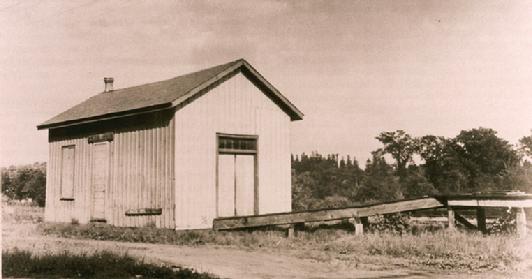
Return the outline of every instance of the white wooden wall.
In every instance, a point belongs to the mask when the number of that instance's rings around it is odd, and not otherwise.
[[[175,117],[176,135],[175,139],[176,211],[176,229],[185,229],[211,228],[213,219],[216,218],[216,133],[258,135],[258,176],[259,214],[291,211],[291,174],[289,140],[290,117],[281,109],[242,74],[239,73],[176,112]]]

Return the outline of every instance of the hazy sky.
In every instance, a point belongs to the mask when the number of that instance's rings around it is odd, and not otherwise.
[[[500,136],[514,143],[532,130],[532,1],[238,1],[8,1],[0,2],[0,166],[48,160],[47,131],[36,131],[36,125],[103,90],[103,76],[115,77],[115,89],[168,78],[244,57],[306,114],[305,120],[292,123],[291,147],[294,153],[305,151],[348,153],[363,161],[380,145],[374,138],[381,131],[403,129],[416,136],[431,134],[453,137],[461,130],[483,126],[497,130]]]

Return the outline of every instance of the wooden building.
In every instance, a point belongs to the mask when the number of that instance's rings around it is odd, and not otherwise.
[[[302,113],[247,62],[241,59],[232,62],[167,80],[128,88],[112,90],[112,78],[105,78],[105,90],[43,123],[37,129],[49,129],[49,160],[47,170],[45,220],[52,222],[105,222],[112,225],[129,227],[148,226],[177,229],[211,228],[214,217],[223,217],[284,212],[291,211],[291,175],[289,141],[289,123],[302,118]]]

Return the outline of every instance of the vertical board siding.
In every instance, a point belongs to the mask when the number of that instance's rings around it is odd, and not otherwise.
[[[91,128],[79,130],[93,130],[99,132],[114,131],[114,139],[110,143],[110,172],[109,183],[106,193],[106,220],[109,224],[128,227],[137,226],[154,226],[175,229],[174,216],[174,192],[173,188],[174,174],[174,167],[173,156],[168,155],[175,153],[174,138],[175,124],[172,111],[151,115],[147,114],[134,119],[122,120],[118,123],[107,123],[105,127],[100,127],[95,124]],[[89,223],[91,216],[92,204],[91,165],[92,157],[91,150],[92,144],[88,143],[87,136],[91,134],[87,132],[77,133],[62,127],[63,131],[50,130],[50,139],[45,216],[46,221],[57,222],[70,222],[74,219],[82,223]],[[60,201],[61,147],[67,145],[75,145],[74,201]],[[132,216],[124,215],[127,210],[140,208],[162,208],[162,215]]]
[[[216,218],[216,133],[258,135],[258,204],[259,214],[291,211],[291,175],[289,141],[289,130],[290,120],[289,116],[242,74],[238,73],[202,96],[177,111],[175,115],[175,169],[176,181],[175,194],[176,206],[175,215],[176,229],[188,229],[211,228],[213,219]]]

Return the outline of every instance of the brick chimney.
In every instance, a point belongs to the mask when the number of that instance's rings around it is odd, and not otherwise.
[[[111,77],[104,77],[104,81],[105,85],[104,92],[109,92],[113,91],[113,83],[114,79]]]

